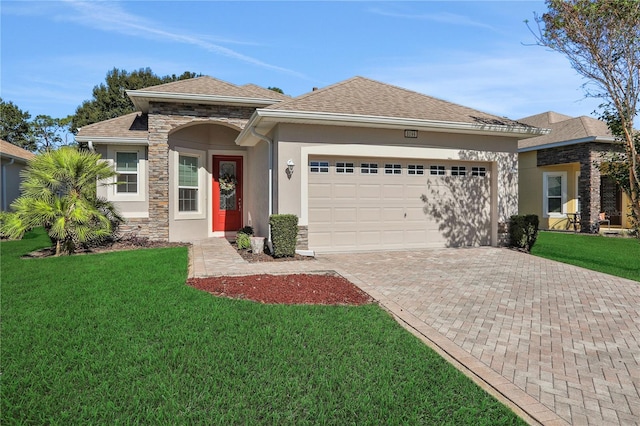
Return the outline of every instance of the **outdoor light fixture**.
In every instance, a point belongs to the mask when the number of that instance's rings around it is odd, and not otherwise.
[[[292,159],[289,159],[287,162],[287,166],[286,173],[288,178],[291,179],[291,177],[293,173],[294,167],[295,165]]]

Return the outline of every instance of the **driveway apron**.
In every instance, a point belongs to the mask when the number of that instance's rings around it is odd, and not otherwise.
[[[589,425],[640,424],[640,283],[501,248],[469,248],[323,255],[318,258],[369,293],[411,330],[485,388],[498,396],[531,423]]]
[[[193,243],[190,254],[190,276],[231,275],[248,275],[258,273],[297,273],[334,270],[370,294],[404,326],[455,365],[477,383],[509,406],[531,424],[558,425],[640,425],[640,283],[502,248],[474,248],[327,254],[318,256],[317,261],[301,261],[252,264],[245,262],[224,239],[213,238]]]

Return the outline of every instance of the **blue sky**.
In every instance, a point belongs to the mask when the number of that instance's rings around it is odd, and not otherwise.
[[[544,2],[510,1],[315,2],[175,1],[108,1],[104,2],[54,1],[3,1],[1,5],[1,58],[0,97],[31,113],[63,117],[74,113],[77,106],[91,97],[92,88],[105,80],[106,73],[114,67],[129,71],[149,67],[158,75],[179,74],[187,70],[208,75],[239,85],[249,83],[282,88],[286,94],[294,96],[358,75],[375,79],[495,114],[515,119],[550,110],[570,115],[590,115],[600,102],[584,97],[583,79],[575,73],[562,55],[537,46],[524,21],[545,10]]]

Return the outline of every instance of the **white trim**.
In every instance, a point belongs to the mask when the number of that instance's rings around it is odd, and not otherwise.
[[[169,180],[171,186],[170,190],[173,195],[173,217],[174,221],[204,219],[207,217],[207,210],[202,206],[208,199],[206,192],[208,186],[206,182],[207,178],[206,161],[205,157],[206,151],[192,149],[183,147],[175,146],[170,152],[170,160],[173,165],[173,178]],[[198,160],[198,210],[195,212],[183,212],[179,211],[179,156],[185,156],[196,157]]]
[[[543,172],[542,211],[544,218],[566,218],[567,208],[567,171],[562,171],[560,172]],[[548,209],[548,177],[561,177],[561,213],[549,212]]]
[[[279,99],[259,98],[213,95],[186,93],[174,93],[153,91],[141,90],[126,90],[127,94],[137,108],[143,112],[148,112],[150,101],[160,102],[164,101],[171,102],[195,103],[209,105],[233,105],[257,107],[264,106],[268,106],[283,101]]]
[[[117,175],[108,180],[109,186],[107,198],[109,201],[126,202],[136,202],[145,201],[147,196],[147,188],[148,184],[147,175],[147,151],[146,147],[138,145],[126,145],[121,144],[117,145],[107,145],[107,158],[105,159],[115,171],[116,167],[117,153],[129,153],[136,152],[138,159],[137,182],[138,191],[134,193],[117,192]]]
[[[530,152],[539,150],[544,149],[567,146],[584,143],[596,142],[609,143],[613,143],[617,141],[614,137],[592,136],[583,138],[565,141],[553,142],[533,146],[529,147],[519,148],[518,153]]]

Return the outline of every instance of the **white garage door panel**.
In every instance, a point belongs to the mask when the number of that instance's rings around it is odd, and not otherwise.
[[[451,228],[485,236],[484,243],[489,244],[490,226],[489,177],[465,176],[429,176],[429,164],[445,164],[449,175],[452,165],[466,165],[462,162],[448,162],[441,160],[415,160],[351,158],[322,158],[315,159],[329,162],[330,173],[309,173],[308,211],[309,215],[309,248],[319,252],[444,247],[464,240],[451,235]],[[335,162],[354,162],[354,173],[335,173]],[[360,172],[360,163],[378,163],[378,174],[364,174]],[[402,164],[402,173],[397,175],[383,173],[385,163]],[[424,175],[408,175],[408,164],[423,164]],[[447,214],[443,227],[430,213],[433,202],[436,211]],[[427,198],[427,204],[420,199],[424,194]],[[446,221],[456,222],[452,228]],[[467,164],[467,174],[472,170]]]

